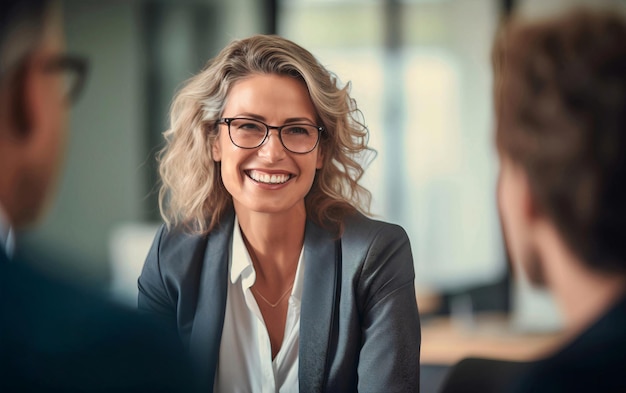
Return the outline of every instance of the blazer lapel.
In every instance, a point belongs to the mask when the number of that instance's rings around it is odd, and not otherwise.
[[[208,391],[212,391],[219,357],[219,351],[224,320],[227,294],[229,256],[231,248],[234,219],[234,213],[230,212],[224,218],[218,227],[213,230],[209,235],[203,262],[197,306],[190,339],[190,351],[201,376],[207,376],[206,380]]]
[[[336,296],[338,289],[338,272],[341,262],[339,257],[340,247],[329,232],[322,229],[308,220],[305,231],[304,252],[305,269],[304,274],[304,283],[301,307],[299,363],[299,380],[300,392],[323,392],[327,376],[327,356],[329,343],[334,323],[333,318],[335,314]]]

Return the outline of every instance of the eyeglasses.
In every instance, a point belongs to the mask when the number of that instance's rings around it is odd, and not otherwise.
[[[75,102],[80,94],[84,85],[88,68],[88,61],[84,58],[78,56],[68,55],[58,55],[46,61],[43,66],[44,71],[49,72],[61,73],[63,80],[63,93],[69,102]]]
[[[36,61],[35,66],[45,73],[60,73],[62,78],[63,88],[62,94],[64,99],[66,99],[70,102],[75,102],[81,92],[85,82],[88,69],[88,61],[83,57],[72,55],[55,55]],[[32,60],[31,53],[23,57],[20,61],[15,63],[7,68],[0,70],[0,77],[3,79],[12,77],[17,83],[16,87],[22,84],[30,61]]]
[[[292,153],[305,154],[314,150],[318,143],[320,138],[320,134],[325,131],[324,127],[307,124],[288,124],[281,126],[270,126],[258,120],[247,118],[223,118],[218,120],[217,124],[226,124],[228,127],[230,140],[235,146],[245,149],[253,149],[262,145],[268,137],[269,133],[271,129],[277,129],[279,138],[284,148]]]

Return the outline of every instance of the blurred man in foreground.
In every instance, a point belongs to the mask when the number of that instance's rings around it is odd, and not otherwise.
[[[606,11],[577,10],[559,18],[530,24],[511,22],[497,41],[494,48],[496,129],[496,142],[500,156],[499,207],[511,258],[516,268],[522,270],[533,284],[548,288],[553,294],[565,319],[566,331],[572,338],[558,353],[532,365],[511,389],[520,392],[626,391],[626,203],[626,22],[623,15]]]
[[[60,19],[60,5],[50,0],[3,0],[0,4],[0,392],[61,391],[65,392],[116,391],[187,391],[190,383],[185,360],[175,339],[164,331],[155,331],[153,321],[145,321],[133,312],[119,308],[67,285],[53,281],[27,267],[23,261],[13,259],[13,229],[21,229],[36,222],[47,204],[58,174],[65,146],[67,117],[70,101],[77,96],[86,68],[86,61],[65,54]]]
[[[542,360],[525,365],[481,360],[465,361],[454,370],[445,391],[475,391],[474,386],[492,383],[492,391],[523,392],[626,392],[626,181],[626,23],[622,15],[606,11],[576,10],[560,17],[531,23],[513,19],[503,30],[494,45],[496,132],[496,143],[500,158],[500,173],[498,191],[499,206],[505,236],[514,267],[526,275],[533,284],[550,289],[564,317],[569,341],[558,352]],[[485,367],[499,366],[506,372],[491,376]],[[482,381],[471,383],[469,378],[477,379],[482,374]],[[501,375],[516,376],[504,382]]]

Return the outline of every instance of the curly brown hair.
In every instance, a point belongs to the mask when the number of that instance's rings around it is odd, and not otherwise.
[[[498,149],[523,167],[527,175],[533,196],[540,210],[552,220],[568,246],[593,269],[626,272],[626,24],[623,14],[608,10],[575,9],[562,16],[546,20],[531,22],[513,19],[503,27],[494,44],[493,57],[495,76],[494,102],[497,120],[495,136]]]

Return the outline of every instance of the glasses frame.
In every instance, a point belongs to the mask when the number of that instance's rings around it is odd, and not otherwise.
[[[68,54],[60,54],[62,55],[57,55],[45,61],[43,68],[46,72],[59,72],[72,71],[76,76],[75,81],[68,91],[67,94],[67,98],[70,103],[75,103],[84,87],[88,70],[88,60],[85,58],[80,56]]]
[[[307,154],[313,151],[319,144],[321,134],[327,130],[322,126],[305,123],[291,123],[280,126],[271,126],[257,119],[244,117],[233,117],[231,118],[220,118],[217,122],[217,124],[225,124],[228,126],[229,138],[236,147],[244,149],[255,149],[263,145],[268,138],[270,130],[274,129],[278,131],[278,136],[282,146],[288,151],[295,154]],[[265,134],[259,144],[253,147],[243,147],[234,142],[230,127],[233,120],[247,120],[259,123],[265,126],[266,130]],[[290,149],[284,143],[282,136],[282,131],[285,127],[298,126],[298,125],[303,126],[315,127],[318,132],[316,141],[314,145],[310,150],[303,152],[297,152]]]
[[[89,67],[89,62],[87,58],[81,56],[69,54],[56,54],[40,60],[34,66],[47,73],[56,73],[68,71],[73,72],[76,76],[75,81],[67,92],[66,98],[70,103],[74,103],[77,99],[82,91],[86,81]],[[0,80],[11,80],[13,85],[20,86],[23,84],[23,79],[31,61],[33,60],[33,53],[28,53],[16,62],[4,69],[0,69]]]

